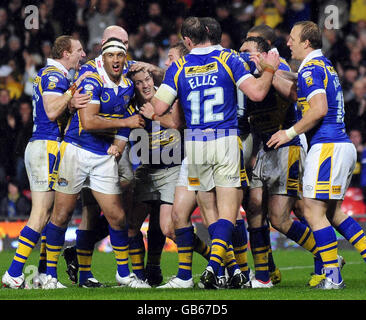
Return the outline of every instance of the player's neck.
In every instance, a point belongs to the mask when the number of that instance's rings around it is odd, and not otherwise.
[[[193,45],[192,48],[192,49],[197,48],[202,48],[209,47],[213,45],[211,42],[204,42],[206,43],[201,43]]]

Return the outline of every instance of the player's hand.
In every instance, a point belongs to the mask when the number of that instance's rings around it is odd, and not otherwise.
[[[264,59],[264,63],[274,68],[275,72],[277,70],[280,64],[279,54],[273,51],[270,51]]]
[[[132,64],[131,64],[129,68],[129,71],[135,72],[142,71],[140,70],[144,69],[148,72],[154,73],[153,72],[155,71],[156,67],[153,65],[152,64],[140,61],[137,62]]]
[[[142,117],[141,115],[135,115],[124,119],[125,123],[125,127],[134,128],[142,128],[145,126],[145,122]]]
[[[286,131],[284,130],[280,130],[273,134],[270,139],[266,144],[269,148],[274,147],[274,149],[276,149],[280,147],[282,145],[290,141],[291,140],[286,133]]]
[[[260,52],[250,53],[250,60],[254,62],[259,73],[263,73],[262,72],[265,66],[263,57]]]
[[[140,109],[139,113],[146,117],[146,118],[151,119],[154,114],[154,109],[150,102],[148,102],[144,104],[143,105]]]
[[[90,71],[86,71],[88,72],[83,73],[75,82],[77,86],[78,87],[85,78],[92,74],[92,72]]]
[[[89,102],[90,101],[90,97],[89,94],[83,93],[85,94],[81,94],[80,91],[84,88],[80,87],[75,92],[70,102],[70,111],[74,111],[74,109],[78,109],[85,108]]]
[[[114,157],[119,158],[122,154],[121,150],[118,147],[118,146],[111,144],[107,151],[107,152],[109,155],[113,155]]]

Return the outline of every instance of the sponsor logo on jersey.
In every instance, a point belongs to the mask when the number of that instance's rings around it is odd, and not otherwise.
[[[206,65],[200,66],[195,66],[185,67],[185,76],[188,77],[193,77],[198,76],[205,75],[217,72],[218,70],[217,62],[213,62]]]

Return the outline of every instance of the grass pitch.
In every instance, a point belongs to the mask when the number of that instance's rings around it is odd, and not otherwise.
[[[70,282],[65,271],[65,260],[60,256],[58,274],[60,282],[67,286],[67,289],[51,290],[22,290],[0,289],[0,300],[115,300],[125,300],[150,301],[154,300],[163,301],[170,300],[193,301],[213,300],[220,301],[228,300],[232,301],[251,300],[269,301],[274,300],[313,300],[366,300],[366,268],[361,256],[354,250],[339,250],[339,254],[343,255],[346,261],[342,274],[347,287],[343,290],[333,290],[327,291],[310,289],[306,284],[310,278],[310,274],[313,270],[313,261],[311,255],[303,250],[291,249],[287,250],[277,250],[273,253],[276,264],[280,268],[282,276],[282,282],[271,289],[212,290],[203,290],[198,288],[181,290],[177,289],[145,289],[117,288],[115,279],[116,265],[113,253],[103,253],[95,251],[93,257],[92,270],[95,277],[101,282],[109,286],[105,288],[87,289],[80,288]],[[163,253],[161,264],[165,282],[172,276],[176,274],[178,265],[176,253]],[[193,265],[194,280],[197,284],[200,275],[206,266],[206,261],[194,252]],[[9,266],[15,251],[0,252],[0,275],[2,276]],[[26,266],[33,265],[38,266],[39,251],[35,250],[31,255]],[[249,266],[254,266],[249,252]]]

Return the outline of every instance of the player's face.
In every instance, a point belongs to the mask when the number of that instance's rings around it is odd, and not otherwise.
[[[180,58],[180,55],[178,49],[174,48],[171,48],[168,52],[168,56],[165,62],[165,65],[168,69],[172,63]]]
[[[244,52],[251,53],[258,52],[257,43],[250,41],[248,42],[243,43],[243,44],[240,48],[240,52]]]
[[[132,80],[134,81],[135,87],[137,91],[137,94],[141,97],[144,102],[149,102],[153,97],[155,93],[154,83],[153,79],[149,73],[145,71],[140,71],[142,72],[139,72],[134,75]]]
[[[300,37],[301,29],[302,31],[301,26],[297,26],[293,27],[289,36],[289,41],[288,39],[287,45],[290,49],[292,54],[292,58],[294,59],[303,60],[304,56],[304,42],[301,42]]]
[[[69,57],[70,61],[70,65],[72,69],[79,70],[80,68],[80,62],[86,55],[81,44],[79,40],[71,40],[71,52]]]
[[[120,80],[123,70],[123,68],[125,60],[125,54],[122,52],[108,52],[104,54],[103,55],[103,61],[104,67],[107,73],[111,80],[116,82]]]

